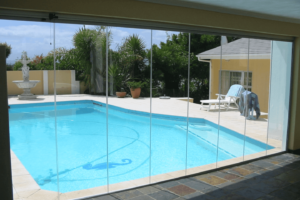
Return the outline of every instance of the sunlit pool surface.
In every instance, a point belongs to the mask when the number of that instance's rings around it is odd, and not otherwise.
[[[80,101],[57,102],[56,114],[53,103],[11,105],[10,112],[10,132],[11,148],[22,163],[42,189],[46,190],[57,191],[59,186],[59,191],[63,193],[73,191],[80,190],[137,179],[149,176],[149,170],[154,175],[161,174],[193,167],[200,166],[241,156],[264,151],[273,147],[242,135],[201,118],[189,118],[189,124],[187,128],[187,119],[183,117],[153,114],[152,118],[151,137],[150,136],[150,119],[148,113],[129,110],[109,105],[108,114],[108,121],[106,121],[106,105],[99,102],[86,100]]]

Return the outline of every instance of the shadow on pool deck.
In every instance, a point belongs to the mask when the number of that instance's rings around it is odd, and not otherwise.
[[[265,200],[269,199],[276,200],[300,200],[300,156],[298,155],[287,153],[282,154],[258,160],[248,163],[234,166],[230,168],[219,170],[213,172],[165,182],[149,186],[109,194],[91,198],[87,198],[84,200],[169,200],[181,200],[185,199],[196,200],[213,200],[217,199],[224,200],[250,200],[254,199]]]

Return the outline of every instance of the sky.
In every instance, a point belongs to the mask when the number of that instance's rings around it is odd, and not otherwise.
[[[43,22],[33,22],[10,20],[0,20],[0,43],[6,42],[7,44],[11,45],[12,49],[12,53],[7,59],[7,64],[13,64],[16,60],[20,58],[23,51],[26,51],[28,56],[32,58],[36,55],[47,55],[49,51],[53,50],[53,42],[54,34],[53,27],[54,29],[53,23]],[[73,35],[84,25],[67,24],[55,23],[55,48],[62,47],[69,49],[74,47],[72,41]],[[112,35],[113,40],[111,48],[116,50],[117,46],[122,42],[124,38],[130,35],[134,34],[138,34],[145,42],[147,48],[151,48],[151,30],[147,29],[138,29],[118,27],[111,27]],[[166,31],[161,31],[153,30],[153,43],[158,45],[162,42],[165,42],[167,39],[167,35]],[[94,29],[96,26],[87,25],[86,28]],[[168,34],[178,34],[178,32],[172,32],[168,31]]]

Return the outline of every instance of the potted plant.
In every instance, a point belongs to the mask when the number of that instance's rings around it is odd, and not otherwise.
[[[147,84],[144,82],[138,81],[140,82],[127,82],[127,85],[130,87],[131,95],[133,98],[139,98],[141,92],[141,88],[145,86],[143,85]]]
[[[125,92],[123,88],[120,88],[122,89],[118,92],[116,92],[116,96],[119,98],[124,98],[125,97],[127,93]]]
[[[125,90],[124,92],[124,84],[126,87],[126,83],[129,78],[128,75],[129,77],[128,73],[123,72],[119,66],[117,65],[110,65],[108,72],[109,74],[113,79],[114,91],[116,91],[116,96],[119,98],[124,98],[126,95],[127,94]]]

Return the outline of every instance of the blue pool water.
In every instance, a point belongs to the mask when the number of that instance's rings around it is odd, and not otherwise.
[[[56,121],[55,118],[54,103],[12,105],[9,111],[10,121],[10,132],[11,148],[42,189],[54,191],[58,190],[57,176],[59,179],[59,191],[63,193],[73,191],[91,188],[99,186],[137,179],[149,176],[149,170],[154,175],[185,169],[186,165],[191,168],[241,156],[255,153],[274,148],[273,147],[247,137],[203,119],[197,118],[189,118],[188,135],[187,137],[187,119],[183,117],[152,114],[151,138],[150,134],[150,122],[149,113],[138,112],[109,105],[108,122],[106,120],[106,109],[105,104],[87,100],[81,101],[57,102]],[[219,135],[219,148],[217,148],[218,140],[218,128],[220,128]],[[108,139],[107,134],[106,124],[108,124]]]

